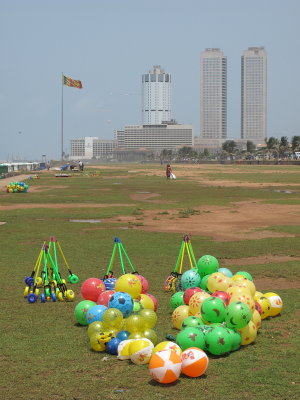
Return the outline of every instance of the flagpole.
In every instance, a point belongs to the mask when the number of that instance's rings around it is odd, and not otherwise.
[[[63,142],[63,88],[64,84],[63,73],[62,74],[62,96],[61,113],[61,161],[65,160],[64,159]]]

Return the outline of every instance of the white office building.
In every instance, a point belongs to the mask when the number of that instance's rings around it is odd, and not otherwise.
[[[146,74],[142,74],[142,125],[156,125],[160,124],[164,121],[171,121],[171,75],[165,72],[160,65],[156,65]]]
[[[86,138],[74,139],[71,140],[71,150],[70,159],[74,160],[78,160],[97,159],[106,159],[111,157],[116,146],[117,145],[116,140],[112,140],[100,139],[97,137],[84,137]]]
[[[201,53],[200,64],[200,139],[219,139],[226,140],[227,134],[227,59],[219,48],[208,48]]]
[[[264,47],[249,47],[248,50],[244,51],[241,61],[241,138],[245,140],[249,140],[256,144],[262,144],[267,136],[267,55]]]

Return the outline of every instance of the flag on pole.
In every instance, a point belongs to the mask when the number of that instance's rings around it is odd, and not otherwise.
[[[82,89],[82,84],[80,80],[75,80],[69,77],[63,75],[63,85],[65,85],[71,87],[76,87],[74,88]]]

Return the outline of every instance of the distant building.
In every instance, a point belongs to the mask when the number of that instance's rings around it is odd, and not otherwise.
[[[267,55],[264,47],[249,47],[244,53],[241,59],[241,139],[249,140],[256,144],[264,143],[267,136]]]
[[[106,159],[111,157],[114,150],[117,144],[115,140],[100,139],[97,137],[84,137],[86,138],[74,139],[71,140],[71,150],[70,159],[74,160],[97,159]]]
[[[226,140],[227,134],[227,59],[219,48],[208,48],[201,53],[200,66],[200,139],[211,140],[221,139]]]
[[[116,131],[115,136],[117,143],[117,148],[130,149],[142,149],[160,152],[164,149],[174,150],[184,146],[194,146],[194,131],[192,125],[185,125],[177,124],[174,120],[156,125],[133,125],[125,126],[124,130]]]
[[[162,123],[162,121],[167,121],[171,120],[171,75],[165,72],[160,65],[155,65],[152,70],[142,76],[142,125],[157,125]]]

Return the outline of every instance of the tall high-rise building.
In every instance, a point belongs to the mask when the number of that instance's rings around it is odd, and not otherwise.
[[[267,136],[267,55],[264,47],[249,47],[248,50],[245,50],[241,59],[241,138],[243,139],[252,141],[256,144],[264,143],[264,140]]]
[[[208,48],[201,53],[200,68],[200,139],[215,139],[224,140],[227,136],[227,59],[219,48]]]
[[[171,121],[171,75],[167,73],[158,65],[156,65],[147,74],[143,74],[142,79],[142,125],[156,125],[160,124],[164,121]]]

